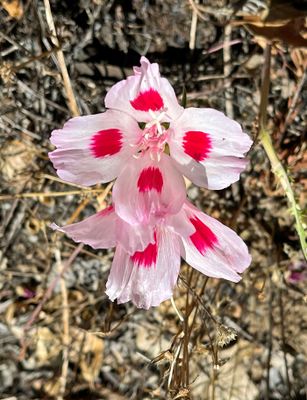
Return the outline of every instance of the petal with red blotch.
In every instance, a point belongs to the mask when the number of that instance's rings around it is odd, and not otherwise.
[[[113,192],[113,198],[116,211],[121,218],[132,225],[154,223],[157,219],[165,216],[169,214],[175,214],[180,210],[186,197],[186,193],[184,181],[182,176],[173,165],[172,161],[168,155],[162,153],[160,160],[152,160],[148,152],[137,159],[131,160],[119,176],[114,185]]]
[[[150,243],[154,243],[154,229],[147,224],[131,225],[126,222],[120,218],[118,218],[117,231],[117,242],[123,247],[125,251],[131,255],[137,251],[141,251],[145,249]]]
[[[104,183],[115,179],[127,161],[135,151],[133,147],[139,140],[143,134],[136,121],[124,113],[109,110],[104,113],[88,116],[77,117],[70,120],[64,125],[63,129],[53,131],[51,137],[51,142],[58,148],[49,154],[50,158],[60,178],[66,181],[87,186],[99,183]]]
[[[243,272],[251,264],[251,256],[249,255],[247,247],[241,238],[232,230],[216,220],[199,211],[197,208],[186,202],[184,206],[186,217],[195,228],[195,232],[188,238],[182,236],[182,257],[193,267],[208,276],[216,278],[223,278],[237,283],[241,278],[239,274]]]
[[[177,281],[180,265],[180,253],[179,240],[173,233],[169,232],[165,229],[161,228],[156,232],[156,243],[149,245],[143,252],[139,252],[131,256],[120,246],[117,247],[115,255],[106,287],[106,293],[113,302],[116,298],[118,303],[124,303],[131,300],[137,307],[147,309],[153,306],[157,306],[162,302],[168,299],[172,296],[173,289]]]
[[[141,67],[134,67],[134,76],[130,76],[125,80],[123,80],[114,85],[108,92],[105,99],[105,104],[107,108],[124,111],[136,119],[140,122],[147,122],[152,120],[152,117],[148,111],[159,112],[166,109],[166,115],[161,122],[168,122],[172,119],[178,118],[183,113],[183,108],[178,103],[175,92],[167,79],[161,78],[158,64],[154,63],[152,65],[145,57],[141,57],[140,63]]]
[[[51,225],[52,228],[65,233],[77,243],[81,242],[90,246],[95,249],[105,249],[116,246],[117,241],[116,230],[116,225],[118,218],[114,211],[113,206],[111,206],[89,217],[80,222],[61,227],[54,224]]]
[[[186,108],[180,118],[171,123],[169,144],[171,157],[174,159],[177,167],[181,172],[195,184],[216,190],[225,188],[234,182],[238,180],[247,163],[244,156],[251,146],[252,142],[246,133],[243,132],[239,124],[227,117],[222,113],[213,109],[206,109]]]
[[[152,268],[156,266],[158,253],[158,247],[156,235],[155,235],[154,239],[155,239],[154,243],[152,243],[148,244],[144,250],[140,251],[136,251],[131,257],[131,259],[134,265],[141,268]]]

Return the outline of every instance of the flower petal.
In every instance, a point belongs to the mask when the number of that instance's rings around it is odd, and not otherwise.
[[[232,230],[216,220],[199,211],[197,208],[186,202],[184,206],[186,217],[194,227],[195,231],[188,239],[182,237],[183,250],[182,248],[182,257],[193,267],[206,275],[211,277],[227,279],[231,281],[238,282],[241,278],[238,273],[242,273],[250,264],[251,260],[247,247],[241,238]]]
[[[197,185],[206,187],[210,189],[223,189],[239,179],[240,174],[244,169],[247,162],[244,158],[244,154],[248,151],[252,143],[251,139],[242,130],[239,124],[227,117],[222,113],[212,109],[205,109],[187,108],[179,118],[171,124],[169,142],[171,155],[174,159],[179,170],[182,173]]]
[[[141,251],[145,249],[150,243],[154,243],[154,231],[147,224],[131,225],[126,222],[120,218],[118,218],[117,227],[117,242],[122,246],[125,251],[131,255],[137,251]]]
[[[142,224],[154,223],[157,219],[169,214],[175,214],[180,210],[186,197],[186,192],[183,178],[173,165],[170,157],[163,153],[159,161],[152,160],[149,153],[147,153],[139,158],[131,160],[119,176],[115,183],[113,190],[113,198],[117,214],[128,223],[133,224]]]
[[[153,306],[157,306],[163,301],[170,298],[178,277],[180,265],[180,250],[178,238],[166,230],[160,228],[156,235],[156,242],[150,245],[142,252],[138,252],[131,256],[120,246],[117,247],[111,270],[106,287],[106,292],[112,302],[117,298],[117,303],[124,303],[131,300],[137,307],[147,309]]]
[[[165,218],[165,224],[168,228],[169,230],[183,238],[188,239],[191,235],[195,233],[196,230],[194,226],[192,225],[190,221],[186,216],[186,212],[184,207],[182,207],[180,211],[177,214],[169,215]]]
[[[135,151],[133,147],[138,141],[142,134],[142,132],[136,121],[124,113],[109,110],[104,113],[89,116],[77,117],[70,120],[64,125],[63,129],[52,131],[51,142],[58,148],[49,154],[50,158],[60,178],[66,181],[88,186],[98,183],[102,183],[110,181],[117,177],[122,168]]]
[[[157,112],[166,110],[166,116],[162,121],[168,122],[172,119],[177,118],[182,114],[183,108],[179,105],[174,91],[167,79],[161,78],[158,65],[155,63],[151,64],[144,56],[140,58],[141,67],[134,67],[134,75],[129,77],[125,80],[123,80],[114,85],[108,92],[105,99],[105,104],[107,108],[119,110],[123,111],[135,118],[140,122],[147,122],[152,120],[152,116],[149,111]]]
[[[95,249],[106,249],[115,246],[117,242],[116,231],[116,224],[118,217],[114,211],[113,206],[111,206],[87,218],[80,222],[72,224],[62,227],[52,224],[51,227],[65,233],[77,243],[81,242],[85,244],[89,245]]]

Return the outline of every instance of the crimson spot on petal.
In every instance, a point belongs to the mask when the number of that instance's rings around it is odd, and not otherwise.
[[[184,134],[183,140],[183,147],[186,154],[187,154],[197,161],[202,161],[207,158],[210,152],[211,148],[211,140],[209,134],[201,131],[189,131]]]
[[[216,235],[212,232],[210,228],[208,227],[200,220],[195,216],[193,217],[195,218],[191,218],[190,221],[192,223],[196,230],[196,232],[191,235],[190,238],[192,242],[201,254],[204,255],[208,249],[210,249],[214,247],[214,246],[218,241]]]
[[[137,97],[133,100],[130,101],[130,103],[134,109],[141,111],[147,111],[151,110],[153,111],[157,111],[163,108],[164,105],[163,100],[159,93],[155,90],[155,89],[151,88],[149,90],[139,93]]]
[[[159,169],[154,167],[149,167],[144,169],[143,169],[139,177],[137,184],[138,188],[141,193],[143,192],[147,192],[153,189],[154,189],[159,193],[161,193],[163,185],[163,178],[161,173]]]
[[[121,150],[122,146],[122,140],[121,142],[123,136],[119,129],[107,129],[105,130],[101,130],[94,134],[91,139],[91,143],[90,147],[93,155],[97,158],[104,157],[109,155],[113,155],[117,153]]]
[[[138,251],[134,253],[131,257],[131,258],[133,262],[136,266],[141,267],[149,268],[156,265],[158,250],[157,246],[156,235],[155,236],[155,243],[153,244],[150,243],[145,249],[144,251]]]

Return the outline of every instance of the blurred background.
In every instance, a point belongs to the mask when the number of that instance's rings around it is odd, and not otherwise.
[[[307,60],[306,1],[218,0],[82,0],[74,1],[24,0],[0,0],[0,377],[0,398],[8,400],[51,399],[180,399],[241,400],[306,399],[307,353],[306,270],[305,216],[307,176],[306,139],[306,66]],[[48,226],[53,222],[62,225],[80,220],[107,206],[111,200],[110,186],[99,185],[89,190],[62,182],[57,176],[48,158],[50,132],[73,116],[104,112],[104,96],[112,85],[132,73],[132,67],[139,64],[140,54],[159,64],[161,72],[173,85],[180,101],[186,96],[186,106],[212,107],[222,111],[239,122],[255,142],[248,156],[250,162],[240,181],[222,191],[209,191],[188,184],[188,195],[193,203],[240,234],[249,247],[253,261],[239,284],[207,278],[183,264],[174,299],[177,308],[184,318],[183,323],[169,300],[148,311],[138,310],[130,303],[118,306],[107,299],[104,290],[114,251],[95,251],[86,246],[80,247],[62,234],[53,232]]]

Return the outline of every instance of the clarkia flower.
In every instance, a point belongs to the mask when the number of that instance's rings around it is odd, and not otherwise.
[[[66,181],[87,186],[110,181],[116,178],[112,194],[112,206],[78,223],[60,228],[53,223],[53,228],[61,230],[77,242],[82,242],[98,249],[116,247],[106,292],[112,301],[116,298],[119,304],[130,300],[138,307],[147,308],[157,305],[171,296],[178,277],[181,256],[194,268],[210,277],[221,278],[236,282],[241,279],[240,274],[250,265],[250,257],[246,246],[237,234],[219,222],[201,212],[187,201],[183,174],[196,184],[212,189],[221,189],[236,181],[247,163],[244,157],[252,142],[237,123],[216,110],[210,109],[183,108],[178,102],[174,91],[169,82],[160,76],[158,65],[151,63],[143,56],[140,67],[134,67],[134,75],[112,86],[105,99],[106,112],[100,114],[73,118],[66,123],[63,128],[52,132],[51,141],[57,148],[49,154],[60,178]]]
[[[119,177],[114,186],[113,196],[115,207],[124,219],[131,223],[140,223],[153,217],[147,213],[153,208],[140,203],[148,202],[150,187],[154,189],[154,208],[157,215],[164,208],[175,214],[183,204],[185,188],[181,175],[184,175],[196,184],[211,189],[221,189],[238,180],[240,174],[246,165],[244,155],[249,149],[252,143],[247,134],[243,133],[239,124],[214,109],[183,108],[178,102],[174,91],[168,80],[160,76],[158,65],[149,63],[146,57],[141,57],[141,67],[134,67],[134,75],[114,85],[106,95],[105,104],[108,110],[100,114],[73,118],[66,123],[63,129],[52,131],[51,142],[58,148],[49,154],[59,176],[64,180],[86,186],[110,181]],[[129,205],[123,203],[122,194],[133,187],[134,193],[146,193],[146,201],[143,196],[137,196],[136,213],[132,216],[128,209]],[[163,154],[167,143],[170,155]],[[140,210],[147,210],[146,214],[140,215]],[[142,184],[134,187],[134,180]],[[169,196],[177,192],[175,197]],[[122,210],[125,206],[125,216]]]
[[[141,224],[132,226],[121,219],[115,212],[113,206],[80,222],[60,228],[54,227],[64,232],[76,242],[83,242],[95,248],[103,249],[116,246],[115,254],[109,277],[106,286],[106,293],[112,301],[116,299],[118,303],[131,301],[138,307],[147,309],[152,306],[157,306],[163,301],[171,297],[178,277],[181,257],[194,268],[208,276],[216,278],[222,278],[235,282],[241,279],[240,274],[249,266],[251,259],[246,246],[240,237],[233,231],[216,220],[203,213],[186,201],[179,213],[171,215],[167,214],[154,225]]]

